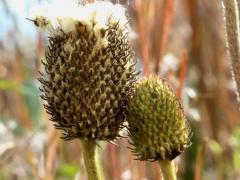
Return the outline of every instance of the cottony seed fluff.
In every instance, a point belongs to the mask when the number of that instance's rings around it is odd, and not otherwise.
[[[133,147],[133,150],[139,160],[147,160],[151,161],[160,160],[172,160],[181,153],[188,147],[191,145],[190,138],[191,131],[190,130],[183,111],[180,104],[175,95],[168,85],[163,81],[158,78],[154,77],[150,77],[147,79],[145,79],[139,82],[137,86],[134,94],[130,101],[128,113],[129,131],[129,135],[131,139],[131,143]]]
[[[67,140],[75,138],[91,140],[112,140],[118,136],[118,133],[126,117],[126,109],[129,99],[132,94],[136,77],[135,63],[133,51],[130,46],[128,40],[128,34],[129,28],[126,19],[122,19],[125,12],[122,6],[104,2],[95,4],[88,4],[84,6],[78,5],[76,15],[63,10],[62,12],[70,13],[63,17],[50,15],[45,17],[44,14],[36,16],[33,20],[36,25],[50,34],[48,50],[46,54],[46,61],[43,61],[45,69],[40,79],[41,85],[42,97],[46,102],[45,107],[56,127],[57,128],[63,130],[63,138]],[[106,5],[107,9],[98,9],[98,7],[105,7]],[[116,15],[116,11],[122,13],[122,15]],[[106,17],[97,17],[101,15],[109,15]]]

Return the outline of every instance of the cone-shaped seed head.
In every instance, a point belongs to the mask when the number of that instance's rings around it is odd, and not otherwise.
[[[129,105],[128,116],[129,128],[129,132],[133,147],[133,151],[136,153],[137,159],[142,160],[148,160],[152,161],[157,160],[172,160],[187,148],[191,144],[190,139],[190,130],[188,126],[187,122],[180,104],[175,95],[168,85],[163,81],[157,78],[151,77],[149,79],[145,79],[140,82],[137,86]]]
[[[51,120],[55,122],[55,126],[64,131],[64,140],[76,138],[92,140],[111,140],[118,136],[118,132],[126,116],[126,108],[129,97],[133,93],[134,82],[136,81],[135,64],[133,53],[128,41],[128,24],[123,24],[126,20],[118,19],[120,14],[114,15],[114,10],[124,14],[124,10],[121,6],[106,3],[109,9],[98,9],[98,6],[105,7],[104,2],[97,5],[91,4],[84,6],[78,6],[76,12],[81,14],[78,16],[64,13],[71,13],[66,11],[62,11],[65,17],[56,16],[49,18],[48,16],[40,15],[35,18],[35,24],[41,28],[50,32],[49,43],[49,47],[46,54],[45,71],[40,79],[42,86],[42,97],[47,103],[45,107],[51,116]],[[103,15],[108,17],[97,17]],[[87,13],[82,15],[81,13]]]

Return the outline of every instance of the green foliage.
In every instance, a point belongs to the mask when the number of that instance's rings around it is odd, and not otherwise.
[[[199,148],[201,147],[201,136],[199,128],[199,122],[193,121],[195,120],[190,119],[191,126],[193,134],[192,139],[191,137],[192,144],[191,148],[188,149],[185,154],[186,161],[184,170],[183,175],[183,179],[186,180],[190,180],[194,179],[195,171],[196,160]]]
[[[42,117],[41,112],[41,104],[39,96],[39,91],[34,80],[30,80],[23,82],[20,84],[10,80],[0,80],[0,90],[5,91],[19,93],[25,106],[26,106],[28,114],[32,122],[35,127],[39,127],[39,124]],[[18,125],[18,128],[16,129],[19,133],[22,131],[20,127]],[[1,118],[5,119],[4,117],[0,117]]]
[[[220,156],[223,152],[223,150],[220,144],[216,141],[212,139],[212,141],[211,139],[208,143],[208,145],[210,149],[214,154],[215,155]]]
[[[238,150],[239,151],[234,151],[233,156],[233,162],[234,168],[236,171],[240,171],[240,151]]]
[[[31,92],[31,94],[29,93],[23,93],[23,95],[22,96],[28,110],[29,115],[33,122],[33,123],[36,127],[40,125],[40,121],[42,117],[41,114],[41,104],[39,96],[39,91],[36,85],[33,81],[28,81],[23,84],[24,87],[26,87],[22,90],[27,90],[27,92]]]
[[[67,179],[74,179],[74,178],[78,172],[79,170],[79,165],[75,164],[70,164],[70,163],[68,164],[65,163],[61,164],[57,171],[56,176],[57,177],[63,177]]]
[[[233,151],[232,156],[233,164],[235,171],[238,171],[239,173],[240,169],[240,128],[237,128],[233,133],[233,135],[231,137],[230,142],[232,146]]]
[[[29,88],[30,87],[24,84],[18,84],[15,82],[8,80],[0,80],[0,90],[11,91],[16,91],[24,95],[33,96],[37,95],[36,94],[35,88],[33,92],[33,89]]]

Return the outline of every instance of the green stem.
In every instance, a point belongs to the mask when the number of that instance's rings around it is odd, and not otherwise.
[[[173,161],[167,160],[161,160],[157,161],[159,162],[161,170],[162,175],[164,180],[176,180],[176,174],[174,165]]]
[[[103,179],[99,162],[98,158],[97,145],[95,141],[88,141],[82,140],[82,144],[84,160],[87,173],[88,177],[88,180],[103,180]]]

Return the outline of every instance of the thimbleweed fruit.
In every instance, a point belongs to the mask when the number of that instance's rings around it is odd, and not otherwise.
[[[128,114],[129,130],[129,135],[131,139],[131,143],[133,146],[133,150],[136,155],[138,160],[157,161],[159,162],[164,180],[176,180],[176,174],[175,167],[172,160],[181,153],[188,147],[191,145],[190,138],[191,132],[189,128],[181,106],[175,95],[168,85],[163,81],[156,77],[150,77],[139,82],[129,104]]]
[[[190,138],[191,133],[182,108],[178,100],[173,92],[167,84],[163,81],[156,77],[152,77],[142,80],[137,86],[135,92],[132,97],[130,101],[128,112],[129,132],[133,147],[138,160],[147,160],[151,161],[160,160],[172,160],[181,153],[188,147],[191,145]]]
[[[63,139],[68,140],[75,138],[81,139],[85,164],[89,180],[97,180],[102,179],[97,158],[96,146],[98,140],[112,140],[119,136],[118,133],[126,117],[126,112],[129,99],[133,92],[134,84],[136,80],[135,62],[133,52],[129,44],[128,39],[129,28],[125,14],[125,9],[120,5],[113,5],[112,3],[103,1],[84,5],[71,3],[72,1],[62,1],[57,0],[53,4],[42,6],[35,10],[35,15],[32,21],[35,25],[49,33],[49,47],[46,56],[46,61],[43,61],[45,72],[41,73],[40,81],[43,86],[39,89],[43,92],[41,97],[46,101],[45,107],[56,127],[64,131]]]
[[[134,83],[136,79],[135,64],[133,52],[129,44],[128,39],[129,28],[123,7],[119,5],[115,5],[105,2],[98,2],[91,4],[71,6],[71,10],[63,10],[64,13],[51,15],[44,13],[49,8],[43,7],[39,9],[34,22],[37,26],[50,33],[48,50],[46,54],[46,61],[43,62],[45,70],[40,79],[42,86],[42,97],[47,103],[45,107],[56,127],[64,131],[64,139],[69,140],[75,138],[91,140],[112,140],[118,136],[118,132],[126,116],[126,110],[129,97],[133,91]]]

